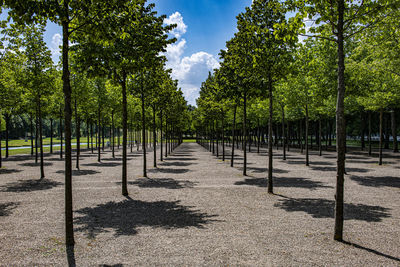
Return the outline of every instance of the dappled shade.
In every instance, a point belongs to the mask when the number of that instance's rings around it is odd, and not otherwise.
[[[107,203],[98,205],[94,207],[88,207],[75,211],[79,215],[75,217],[76,231],[81,231],[86,232],[89,237],[94,237],[103,232],[108,232],[113,228],[116,236],[125,235],[133,235],[137,233],[137,228],[146,226],[155,227],[159,227],[167,229],[178,228],[185,228],[189,227],[204,228],[205,225],[217,221],[211,218],[217,217],[217,215],[209,215],[196,210],[190,210],[194,207],[179,205],[180,201],[174,201],[170,202],[164,201],[149,202],[138,200],[134,200],[128,197],[128,199],[118,202],[111,201]]]
[[[134,181],[128,182],[128,184],[135,185],[139,187],[148,188],[159,188],[176,189],[189,188],[193,188],[196,183],[186,180],[175,180],[171,178],[142,178]]]
[[[22,192],[37,191],[50,189],[57,186],[62,185],[62,183],[54,181],[47,179],[30,179],[28,180],[19,180],[15,182],[12,182],[0,187],[0,191],[7,192]]]
[[[383,177],[363,176],[351,176],[350,179],[356,182],[361,185],[365,186],[378,187],[391,187],[400,188],[400,177],[385,176]]]
[[[333,188],[330,186],[324,185],[324,183],[317,181],[313,181],[309,179],[303,178],[281,177],[276,177],[273,181],[275,187],[295,187],[312,189],[321,188]],[[262,187],[267,187],[267,179],[265,178],[249,178],[242,181],[235,182],[235,185],[248,185]]]
[[[7,216],[11,215],[13,209],[14,209],[20,204],[16,202],[7,202],[5,203],[0,203],[0,216]]]
[[[75,176],[91,175],[100,173],[99,171],[93,170],[72,170],[72,175]],[[55,173],[64,174],[65,174],[65,171],[64,170],[60,170]]]
[[[12,173],[21,172],[21,170],[15,169],[0,168],[0,174],[10,174]]]
[[[273,206],[281,208],[289,212],[297,212],[301,211],[309,214],[315,218],[334,218],[334,208],[335,202],[331,200],[315,198],[303,198],[305,199],[297,198],[286,198],[277,201],[280,201]],[[344,203],[344,220],[357,220],[371,222],[378,222],[385,218],[391,217],[388,212],[390,209],[384,207],[367,205],[362,204],[358,204]]]

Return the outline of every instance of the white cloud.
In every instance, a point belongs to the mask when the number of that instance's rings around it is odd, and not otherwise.
[[[175,24],[178,26],[172,30],[171,33],[172,34],[177,38],[180,38],[185,32],[186,34],[187,25],[184,23],[182,15],[178,12],[176,12],[174,13],[164,20],[164,23],[168,25]]]
[[[60,47],[62,44],[62,38],[60,34],[58,33],[57,33],[53,35],[51,42],[50,48],[52,55],[53,61],[57,62],[60,59],[58,58],[61,54],[60,50],[61,51]]]
[[[180,39],[182,35],[186,32],[187,27],[184,23],[180,12],[176,12],[164,21],[167,24],[178,24],[176,31],[172,32],[178,40],[178,43],[169,45],[165,54],[168,60],[167,67],[172,69],[172,79],[178,79],[179,83],[179,87],[181,87],[185,98],[189,104],[196,105],[195,99],[199,96],[200,85],[207,77],[209,72],[216,68],[219,68],[219,62],[213,55],[203,51],[197,52],[189,56],[183,57],[184,51],[186,47],[186,39]]]

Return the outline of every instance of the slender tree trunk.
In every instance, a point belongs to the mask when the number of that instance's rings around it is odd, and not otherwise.
[[[273,113],[273,96],[272,79],[270,76],[268,81],[269,97],[269,114],[268,135],[268,193],[272,194],[273,192],[273,146],[272,133]]]
[[[309,166],[309,146],[308,142],[309,130],[309,118],[308,109],[308,105],[306,105],[306,115],[305,128],[306,126],[305,133],[305,140],[306,156],[306,166]]]
[[[244,99],[243,114],[243,148],[242,146],[244,156],[243,167],[243,175],[246,176],[247,166],[247,155],[246,151],[247,143],[247,131],[246,127],[247,113],[247,94],[245,91],[244,95]]]
[[[286,138],[285,134],[286,136],[285,125],[285,117],[284,108],[282,105],[281,109],[282,107],[282,138],[283,154],[283,160],[286,160]]]
[[[379,165],[382,165],[383,152],[382,151],[383,143],[384,139],[383,134],[383,109],[380,109],[380,113],[379,128],[379,133],[380,137],[379,144]]]
[[[37,111],[35,121],[35,164],[39,163],[38,162],[38,156],[39,158],[38,150],[39,146],[38,144],[39,140],[38,142],[39,130],[39,125],[38,110],[35,111]]]
[[[5,158],[8,158],[9,156],[9,126],[10,116],[7,112],[5,115],[5,120],[6,128],[5,133],[6,145]]]
[[[142,118],[142,130],[143,140],[142,144],[143,156],[143,177],[147,177],[146,154],[146,133],[145,109],[145,103],[144,94],[143,90],[144,90],[143,86],[143,82],[142,81],[141,100]]]
[[[303,154],[304,147],[303,144],[303,123],[302,125],[303,119],[301,119],[299,123],[300,125],[300,132],[299,136],[300,144],[301,154]]]
[[[156,133],[156,112],[154,104],[153,106],[153,167],[155,168],[157,167],[156,156],[156,138],[157,138]]]
[[[288,153],[290,151],[291,137],[289,125],[289,121],[288,120],[286,124],[287,124],[286,139],[287,149]]]
[[[63,156],[63,126],[62,115],[62,111],[60,107],[60,116],[61,114],[60,119],[60,157],[62,160]],[[33,143],[33,138],[32,141]]]
[[[163,113],[161,108],[160,113],[160,161],[163,161]]]
[[[98,157],[98,162],[101,162],[101,133],[100,135],[101,129],[100,131],[101,112],[100,105],[98,108],[98,116],[97,133],[97,141],[98,139],[97,143]]]
[[[50,154],[53,154],[53,118],[50,118]]]
[[[34,153],[34,146],[33,137],[34,139],[33,135],[34,137],[33,126],[33,118],[32,120],[33,115],[30,115],[30,125],[31,141],[31,155],[35,154]],[[60,118],[60,126],[61,124],[61,116]]]
[[[127,109],[127,99],[126,80],[126,76],[125,72],[123,72],[122,77],[122,85],[121,83],[122,91],[122,113],[123,119],[122,117],[123,133],[123,157],[122,162],[123,160],[122,169],[122,195],[124,196],[128,196],[127,181],[127,122],[128,118]]]
[[[225,138],[224,134],[225,136],[224,129],[224,115],[222,111],[222,133],[221,131],[222,137],[222,161],[225,161]]]
[[[121,128],[117,127],[117,133],[118,141],[117,139],[118,143],[118,146],[117,147],[119,151],[120,145],[120,129]]]
[[[395,152],[395,153],[399,151],[398,148],[397,136],[397,132],[396,117],[395,110],[392,110],[391,113],[391,126],[393,141],[393,152]]]
[[[318,141],[319,149],[319,156],[322,156],[322,120],[323,119],[319,118],[319,143]]]
[[[166,115],[166,119],[165,134],[165,158],[167,158],[168,144],[168,140],[169,136],[168,131],[168,118]]]
[[[384,140],[385,142],[384,147],[385,149],[389,149],[389,135],[390,137],[389,131],[390,123],[389,118],[389,114],[384,114]]]
[[[75,98],[75,111],[76,129],[76,137],[77,141],[76,152],[76,169],[80,170],[79,169],[80,148],[80,120],[78,116],[77,104],[77,100]]]
[[[93,145],[94,147],[93,140],[93,123],[90,123],[90,132],[91,138],[90,136],[91,141],[90,139],[91,147],[91,152],[93,155],[94,151]]]
[[[368,114],[368,155],[371,156],[372,152],[371,136],[372,132],[371,117],[371,111],[369,111]]]
[[[65,204],[66,242],[66,245],[74,245],[73,220],[72,191],[72,168],[71,145],[71,119],[72,115],[71,102],[71,93],[70,78],[68,58],[69,50],[69,16],[68,12],[69,8],[69,1],[64,1],[64,9],[66,13],[64,19],[62,20],[63,38],[62,61],[63,59],[63,77],[64,105],[65,134]]]
[[[87,144],[87,150],[91,149],[90,148],[90,136],[89,129],[90,125],[89,120],[88,118],[86,121],[86,128]]]
[[[40,151],[40,166],[41,178],[42,180],[45,176],[44,171],[44,162],[43,147],[43,143],[42,126],[42,122],[41,105],[41,100],[39,96],[38,100],[39,126],[39,133]]]
[[[234,163],[234,157],[235,141],[235,136],[236,120],[236,115],[237,105],[235,105],[234,108],[233,120],[232,137],[232,141],[231,158],[231,167],[233,167]]]
[[[115,133],[114,118],[114,108],[112,111],[112,157],[115,158]]]
[[[102,151],[104,151],[105,147],[105,132],[104,117],[103,119],[103,124],[102,122],[101,127],[102,143]]]
[[[336,136],[337,158],[337,173],[336,194],[335,217],[335,223],[334,240],[343,241],[343,226],[344,186],[345,160],[345,143],[346,139],[345,118],[344,109],[345,87],[345,65],[344,40],[343,36],[344,30],[344,15],[345,5],[344,0],[338,0],[338,17],[337,32],[338,54],[338,89],[336,113]]]
[[[257,152],[259,155],[260,151],[260,128],[259,117],[257,120]]]

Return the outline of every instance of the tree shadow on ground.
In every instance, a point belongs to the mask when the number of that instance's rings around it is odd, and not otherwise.
[[[62,183],[54,181],[45,178],[43,179],[38,179],[20,180],[16,182],[9,183],[5,185],[0,187],[0,191],[7,192],[24,192],[37,191],[50,189],[57,186],[62,185]]]
[[[133,185],[144,188],[161,188],[174,189],[193,188],[197,183],[198,182],[193,182],[186,180],[175,180],[171,178],[143,178],[139,179],[136,179],[138,180],[128,182],[128,184]],[[121,182],[117,182],[117,184],[121,184]]]
[[[80,216],[75,217],[74,221],[76,226],[76,231],[81,231],[86,232],[89,238],[95,238],[99,233],[109,232],[112,228],[115,232],[114,236],[129,235],[133,235],[137,234],[137,228],[147,226],[155,228],[160,227],[166,229],[195,227],[200,229],[205,228],[205,225],[215,221],[214,217],[218,215],[209,215],[196,210],[190,210],[194,207],[179,205],[180,201],[174,201],[170,202],[164,201],[149,202],[138,200],[134,200],[127,196],[127,199],[120,202],[114,202],[112,201],[89,208],[84,208],[76,211]]]
[[[400,258],[395,257],[378,251],[373,249],[362,246],[351,242],[346,241],[342,240],[344,241],[339,241],[342,243],[353,247],[367,251],[376,255],[384,257],[395,261],[400,262]]]
[[[14,169],[0,168],[0,174],[7,174],[20,172],[23,170]]]
[[[303,211],[309,214],[314,218],[334,218],[334,210],[335,202],[331,200],[315,198],[288,198],[281,200],[273,206],[281,208],[289,212]],[[384,218],[392,217],[388,212],[390,209],[384,207],[378,206],[373,206],[361,204],[354,204],[344,203],[344,220],[357,220],[371,222],[380,222]]]
[[[334,165],[334,164],[330,162],[320,161],[314,161],[310,160],[310,165],[314,165],[329,166]],[[290,159],[285,163],[290,164],[294,164],[305,165],[306,161],[305,159],[303,160],[297,160],[293,161]]]
[[[0,203],[0,216],[8,216],[12,214],[12,210],[16,208],[19,204],[18,202],[7,202],[5,203]]]
[[[149,169],[148,172],[151,173],[169,173],[176,174],[185,173],[191,171],[188,169],[182,169],[166,168],[158,168],[156,169]]]
[[[123,264],[116,264],[110,265],[106,264],[102,264],[98,266],[101,267],[123,267]]]
[[[304,178],[281,177],[278,177],[273,179],[273,186],[276,187],[290,187],[307,188],[312,190],[318,188],[333,188],[330,186],[324,185],[323,183],[318,181],[314,181]],[[242,181],[235,182],[235,185],[249,185],[261,187],[267,187],[268,185],[268,180],[265,178],[253,178],[251,179],[246,179]]]
[[[176,157],[172,155],[169,156],[163,159],[166,161],[170,160],[179,161],[194,161],[198,159],[196,158],[190,157],[192,158],[184,157]]]
[[[23,163],[19,164],[20,166],[31,167],[38,167],[40,166],[40,162],[37,163],[33,162],[29,162],[27,163]],[[54,164],[51,162],[44,162],[43,165],[46,166],[51,166]]]
[[[65,161],[65,158],[49,158],[47,159],[45,160],[47,161]]]
[[[6,162],[7,161],[24,161],[31,160],[33,157],[33,155],[14,155],[12,156],[11,156],[7,158],[5,158],[1,159]]]
[[[100,167],[114,167],[118,166],[122,164],[122,162],[117,162],[119,163],[113,162],[98,162],[94,163],[90,163],[82,164],[83,166]]]
[[[325,167],[311,166],[312,171],[313,170],[320,171],[325,171],[336,172],[337,168],[338,167]],[[366,173],[370,171],[369,169],[357,168],[351,168],[347,167],[345,168],[346,172],[353,172]]]
[[[168,162],[164,162],[159,164],[159,165],[164,166],[187,166],[192,165],[197,163],[182,162],[176,161],[170,161]]]
[[[93,170],[72,170],[72,175],[75,176],[91,175],[100,173],[99,171]],[[65,171],[63,170],[58,170],[60,171],[56,171],[56,173],[61,174],[65,174]]]
[[[356,182],[361,185],[365,186],[376,187],[391,187],[400,188],[400,177],[385,176],[381,177],[365,176],[350,176],[350,179]]]
[[[253,172],[256,173],[266,173],[268,170],[268,168],[252,167],[247,167],[248,170]],[[281,169],[275,168],[273,168],[273,173],[289,173],[289,171]],[[243,167],[241,167],[237,169],[243,170]]]

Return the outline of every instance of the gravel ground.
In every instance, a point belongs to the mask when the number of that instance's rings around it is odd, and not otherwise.
[[[335,182],[335,154],[326,152],[321,158],[312,151],[309,168],[304,165],[304,155],[292,150],[288,154],[288,160],[282,161],[281,150],[274,150],[274,195],[267,194],[266,169],[267,159],[266,152],[248,154],[248,176],[242,176],[240,150],[234,168],[195,143],[184,143],[157,168],[149,168],[148,178],[141,177],[142,163],[140,152],[130,153],[128,162],[129,198],[121,196],[121,150],[112,158],[110,152],[103,152],[101,163],[97,163],[97,157],[88,151],[82,153],[80,172],[75,170],[73,180],[75,247],[67,250],[64,244],[64,208],[63,163],[56,155],[46,157],[46,179],[39,181],[39,168],[29,156],[14,156],[3,163],[6,168],[0,169],[0,266],[66,266],[68,260],[81,266],[400,266],[400,156],[387,153],[390,157],[385,158],[383,166],[378,167],[376,157],[367,157],[363,152],[349,153],[347,157],[347,174],[345,178],[345,206],[344,243],[336,242],[332,240],[334,223],[333,215]],[[152,166],[152,152],[148,152],[148,166]]]

